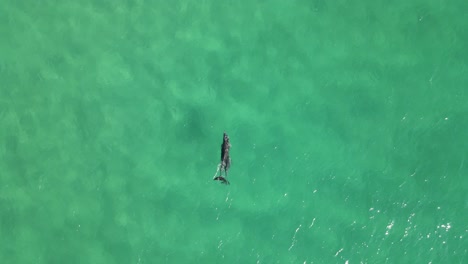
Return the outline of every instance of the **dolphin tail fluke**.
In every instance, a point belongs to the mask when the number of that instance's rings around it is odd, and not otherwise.
[[[228,185],[230,185],[229,181],[225,178],[222,176],[218,176],[214,178],[214,180],[218,180],[222,182],[221,183]]]

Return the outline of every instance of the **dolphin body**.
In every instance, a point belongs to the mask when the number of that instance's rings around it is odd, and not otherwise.
[[[229,152],[231,145],[229,141],[229,137],[225,131],[223,134],[223,141],[221,145],[221,159],[220,168],[219,172],[220,172],[219,176],[215,177],[214,180],[218,180],[222,182],[221,183],[229,185],[230,184],[228,180],[226,179],[227,177],[227,172],[230,167],[231,161],[229,154]],[[225,177],[222,176],[222,173],[223,169],[225,173]]]

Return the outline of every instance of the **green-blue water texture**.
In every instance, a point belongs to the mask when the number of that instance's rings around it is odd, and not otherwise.
[[[0,6],[0,263],[313,263],[468,263],[468,2],[464,0],[329,1],[321,0],[271,1],[237,0],[160,1],[130,0],[34,1],[2,0]],[[212,180],[220,160],[220,147],[224,130],[230,135],[232,165],[228,173],[229,187]]]

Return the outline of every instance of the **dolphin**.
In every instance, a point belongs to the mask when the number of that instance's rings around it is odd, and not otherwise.
[[[218,180],[222,182],[221,183],[229,185],[230,184],[228,180],[226,179],[228,174],[227,175],[228,169],[229,169],[231,164],[231,160],[229,154],[229,152],[231,145],[229,141],[229,137],[225,131],[223,134],[223,141],[221,145],[221,162],[219,165],[220,169],[219,170],[220,173],[219,176],[215,177],[214,180]],[[222,176],[222,173],[223,169],[225,173],[225,177]]]

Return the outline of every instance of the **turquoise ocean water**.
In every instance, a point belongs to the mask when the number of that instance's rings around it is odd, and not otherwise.
[[[333,1],[311,0],[283,1],[145,1],[141,0],[25,1],[3,0],[0,5],[0,263],[453,263],[468,263],[468,228],[468,2],[463,0],[443,1]],[[230,187],[212,181],[218,163],[223,130],[230,135],[232,166],[229,172]]]

